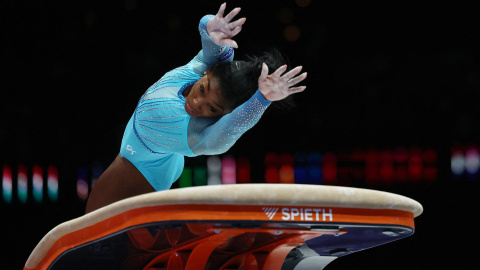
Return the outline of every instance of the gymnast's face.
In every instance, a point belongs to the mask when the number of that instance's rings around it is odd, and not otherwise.
[[[220,117],[232,111],[225,100],[221,95],[221,91],[218,79],[208,70],[205,75],[192,86],[186,89],[183,93],[186,99],[185,105],[185,109],[188,114],[193,117]]]

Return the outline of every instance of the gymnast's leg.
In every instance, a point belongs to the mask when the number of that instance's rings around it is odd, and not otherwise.
[[[131,197],[155,191],[153,187],[133,164],[122,156],[118,155],[112,163],[98,179],[93,188],[88,199],[86,209],[86,213],[88,213],[117,201]]]

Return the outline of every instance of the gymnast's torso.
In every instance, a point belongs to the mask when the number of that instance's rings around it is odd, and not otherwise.
[[[136,108],[126,127],[121,145],[120,154],[134,165],[157,191],[169,189],[174,181],[179,178],[184,166],[184,156],[211,155],[224,153],[239,139],[241,135],[256,124],[270,103],[262,95],[259,90],[246,102],[228,114],[218,118],[206,118],[192,117],[185,111],[185,99],[183,92],[201,78],[206,71],[213,65],[224,61],[233,61],[233,48],[226,46],[219,46],[212,42],[206,30],[206,25],[213,16],[208,14],[202,18],[199,25],[199,29],[202,41],[202,49],[190,62],[167,73],[158,81],[149,88],[140,99]]]

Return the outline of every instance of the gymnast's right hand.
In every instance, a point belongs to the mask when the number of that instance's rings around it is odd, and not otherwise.
[[[299,75],[303,67],[299,66],[285,73],[284,73],[287,69],[287,64],[280,67],[274,72],[268,76],[268,66],[263,62],[261,74],[258,80],[258,84],[260,92],[264,96],[266,100],[271,101],[276,101],[281,100],[287,97],[292,94],[301,92],[305,90],[307,86],[294,86],[298,83],[302,81],[307,77],[307,73],[305,72]]]
[[[241,31],[242,27],[246,20],[246,18],[242,18],[232,22],[229,22],[240,12],[240,8],[236,8],[232,10],[229,14],[224,17],[224,12],[226,7],[226,3],[223,3],[214,18],[211,19],[207,24],[206,28],[209,35],[212,41],[216,44],[220,46],[228,45],[234,48],[238,48],[237,43],[231,39]]]

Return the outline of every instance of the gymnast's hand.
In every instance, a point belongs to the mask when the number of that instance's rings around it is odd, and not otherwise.
[[[233,40],[231,38],[238,34],[241,30],[244,23],[245,23],[246,19],[244,18],[239,19],[233,22],[229,22],[240,12],[240,8],[236,8],[232,10],[229,14],[223,17],[226,6],[226,3],[223,3],[214,18],[211,19],[207,24],[206,28],[209,35],[213,42],[218,45],[222,46],[226,45],[230,46],[234,48],[238,48],[237,43]]]
[[[294,86],[298,83],[302,81],[307,77],[307,73],[305,72],[298,76],[296,76],[302,69],[301,65],[289,71],[282,76],[282,74],[287,70],[287,65],[284,65],[279,68],[272,74],[268,75],[268,67],[264,62],[262,66],[262,71],[258,81],[260,91],[265,98],[270,101],[276,101],[281,100],[287,97],[292,94],[304,91],[306,86]]]

